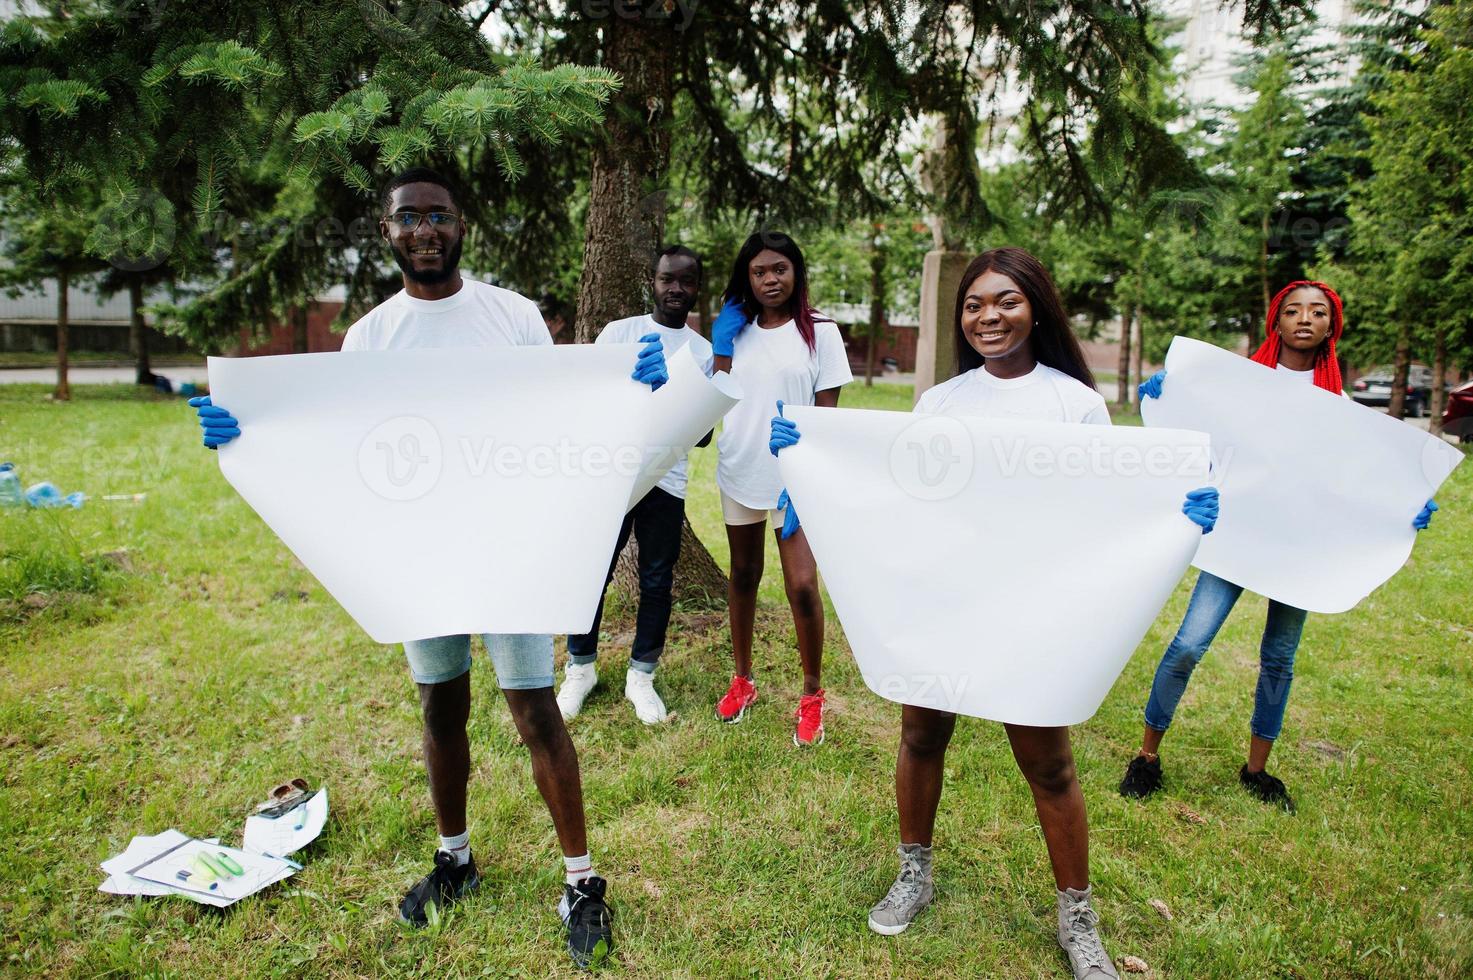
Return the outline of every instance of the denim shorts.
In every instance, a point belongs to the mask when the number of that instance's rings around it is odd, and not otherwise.
[[[554,677],[553,641],[550,634],[481,634],[493,665],[499,686],[505,690],[528,690],[553,687]],[[403,646],[413,679],[420,684],[442,683],[459,677],[471,668],[470,635],[462,634],[406,642]]]

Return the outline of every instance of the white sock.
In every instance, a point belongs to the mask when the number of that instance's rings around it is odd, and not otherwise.
[[[565,881],[567,885],[574,886],[584,879],[594,876],[595,873],[592,866],[590,854],[573,857],[564,856],[565,870]]]
[[[452,837],[440,836],[440,848],[453,856],[457,866],[463,866],[469,862],[471,855],[469,844],[469,834],[468,830],[461,834]]]

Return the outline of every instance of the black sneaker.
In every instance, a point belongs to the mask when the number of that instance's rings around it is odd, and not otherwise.
[[[1296,808],[1282,781],[1264,771],[1250,773],[1245,763],[1240,769],[1239,777],[1242,784],[1248,791],[1262,802],[1281,806],[1285,810],[1292,813]]]
[[[478,887],[480,880],[473,857],[465,865],[456,865],[454,857],[444,850],[437,850],[434,857],[434,869],[414,885],[405,896],[399,905],[399,919],[418,928],[428,925],[427,907],[434,905],[442,915],[450,904]]]
[[[1125,775],[1119,787],[1119,793],[1126,798],[1143,799],[1162,789],[1163,783],[1161,764],[1159,758],[1153,761],[1137,755],[1129,764]]]
[[[575,886],[567,884],[557,910],[567,930],[567,945],[572,958],[580,968],[587,969],[604,965],[614,947],[611,928],[613,913],[604,900],[607,884],[605,879],[594,876],[582,880]]]

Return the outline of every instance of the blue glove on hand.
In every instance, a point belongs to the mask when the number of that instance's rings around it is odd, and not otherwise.
[[[1138,400],[1143,401],[1146,397],[1157,398],[1161,396],[1162,388],[1167,372],[1163,370],[1154,374],[1139,385],[1137,390]]]
[[[1219,491],[1213,487],[1205,487],[1189,491],[1183,504],[1182,511],[1191,521],[1201,527],[1203,536],[1213,531],[1219,512]]]
[[[1430,523],[1432,513],[1440,509],[1435,500],[1429,499],[1424,506],[1421,511],[1417,514],[1412,523],[1413,527],[1419,531],[1426,529]]]
[[[638,354],[634,371],[632,375],[634,380],[650,385],[653,392],[669,380],[662,344],[657,334],[652,333],[639,337],[639,342],[647,345]]]
[[[769,447],[772,454],[776,457],[781,450],[797,443],[800,438],[800,434],[794,422],[783,417],[782,413],[784,405],[783,401],[777,400],[778,415],[772,419]]]
[[[733,357],[735,338],[747,324],[747,318],[741,303],[735,300],[730,300],[723,307],[713,322],[711,329],[711,342],[714,356]]]
[[[241,435],[238,421],[225,409],[214,406],[209,395],[188,399],[188,405],[197,409],[200,426],[203,430],[203,445],[213,450]]]
[[[800,527],[800,522],[795,508],[792,503],[785,487],[781,493],[777,505],[777,509],[785,511],[785,518],[780,533],[780,540],[788,540]]]

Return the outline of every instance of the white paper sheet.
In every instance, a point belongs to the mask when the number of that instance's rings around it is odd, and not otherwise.
[[[888,700],[1025,725],[1054,726],[1081,723],[1097,708],[1190,562],[1202,535],[1180,510],[1186,492],[1207,482],[1208,437],[1196,432],[987,420],[826,408],[788,407],[802,440],[779,456],[779,466],[866,684]]]
[[[284,857],[304,847],[321,835],[329,812],[326,786],[321,786],[308,800],[277,818],[271,818],[253,815],[247,818],[242,847],[245,851],[279,857]]]
[[[212,395],[241,421],[243,435],[219,450],[225,477],[376,642],[385,643],[460,633],[581,633],[590,628],[620,524],[651,445],[665,429],[653,412],[662,395],[629,378],[638,344],[309,354],[209,360]],[[730,402],[708,397],[678,365],[681,384],[659,403],[661,415],[697,414],[702,435]]]
[[[205,904],[230,905],[292,875],[297,867],[283,860],[186,837],[180,842],[144,859],[126,872],[132,878],[168,889],[170,894],[179,894]],[[214,858],[223,854],[238,865],[241,873],[207,880],[192,862],[201,853]],[[188,876],[181,879],[180,872]]]
[[[740,385],[726,372],[708,378],[689,346],[685,345],[668,361],[669,381],[653,394],[652,416],[646,455],[625,510],[631,509],[657,484],[684,453],[694,446],[741,397]]]
[[[186,842],[189,838],[174,828],[158,834],[135,836],[123,852],[103,862],[100,866],[109,876],[99,888],[102,892],[127,896],[139,895],[153,897],[184,893],[170,886],[133,877],[128,871]],[[193,901],[217,907],[226,907],[233,902],[220,896],[184,894]],[[208,838],[204,843],[219,844],[218,838]]]
[[[1348,610],[1394,574],[1407,560],[1417,535],[1410,522],[1464,457],[1456,448],[1405,423],[1201,341],[1176,336],[1168,352],[1162,397],[1144,401],[1141,412],[1146,425],[1196,429],[1211,434],[1214,456],[1213,483],[1222,490],[1220,516],[1213,534],[1206,537],[1192,564],[1254,592],[1311,612],[1336,613]]]

